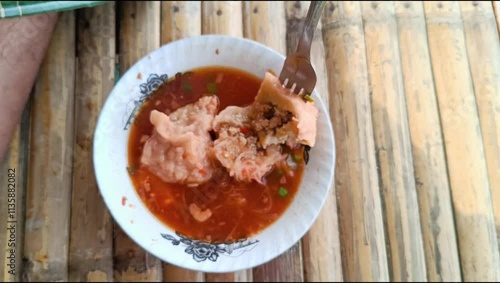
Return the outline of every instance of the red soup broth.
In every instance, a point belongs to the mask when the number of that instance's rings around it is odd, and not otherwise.
[[[305,165],[302,148],[284,150],[290,153],[287,161],[277,164],[271,173],[267,175],[264,184],[236,182],[224,169],[207,183],[196,187],[166,183],[152,173],[140,163],[144,139],[141,137],[150,136],[153,128],[149,118],[150,112],[154,109],[168,114],[178,108],[195,101],[203,95],[215,93],[219,97],[220,103],[219,112],[229,105],[246,106],[252,103],[261,83],[261,79],[240,70],[223,67],[204,67],[180,74],[171,79],[150,96],[138,112],[131,129],[129,141],[129,172],[136,191],[149,210],[162,222],[172,229],[194,239],[216,242],[232,241],[247,238],[261,231],[279,218],[292,202],[299,188]],[[192,202],[202,209],[210,209],[213,215],[204,222],[197,222],[189,212],[189,206]]]

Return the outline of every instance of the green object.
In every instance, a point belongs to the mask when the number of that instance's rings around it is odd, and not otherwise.
[[[280,187],[278,191],[278,193],[281,197],[285,198],[284,197],[288,195],[288,190],[286,188],[282,187]]]
[[[99,5],[105,4],[113,1],[0,1],[0,18],[9,18],[26,16],[39,14],[56,12],[92,7]]]
[[[293,158],[295,162],[297,162],[301,161],[301,157],[299,155],[295,154],[293,154]]]
[[[115,86],[118,82],[120,78],[120,68],[119,63],[116,63],[115,66],[115,77],[114,84]]]
[[[307,102],[314,102],[314,98],[312,98],[310,94],[305,94],[303,97],[303,99]]]
[[[128,170],[129,175],[131,175],[131,176],[136,174],[137,170],[137,168],[135,167],[127,167],[127,172]]]
[[[192,90],[192,85],[188,83],[185,83],[183,86],[184,93],[185,92],[191,92]]]
[[[214,83],[208,83],[207,87],[207,91],[212,94],[215,93],[216,93],[216,84]]]

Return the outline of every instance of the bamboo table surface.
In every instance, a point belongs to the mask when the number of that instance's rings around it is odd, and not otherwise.
[[[225,274],[212,274],[187,271],[154,258],[131,241],[111,218],[98,191],[92,166],[92,138],[99,112],[116,79],[144,55],[173,40],[201,34],[227,34],[259,41],[284,54],[294,50],[309,5],[309,1],[171,2],[122,2],[62,13],[21,123],[16,132],[1,172],[0,222],[4,225],[0,232],[0,281],[192,281],[196,282],[259,281],[500,281],[500,49],[499,30],[500,2],[479,1],[389,2],[330,1],[326,6],[314,39],[312,59],[318,78],[317,89],[328,106],[336,137],[337,154],[335,180],[330,195],[313,227],[294,247],[274,260],[251,270]],[[13,175],[16,181],[16,213],[8,213],[7,182]]]

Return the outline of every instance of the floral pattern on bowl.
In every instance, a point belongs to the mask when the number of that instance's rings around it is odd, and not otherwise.
[[[260,241],[256,240],[251,240],[243,239],[231,242],[215,243],[211,243],[192,239],[178,232],[175,232],[179,239],[169,234],[160,234],[165,239],[171,241],[172,245],[177,246],[181,243],[187,246],[184,252],[193,256],[194,261],[198,262],[202,262],[208,259],[213,262],[216,262],[220,255],[232,255],[237,256],[248,250],[250,250]],[[234,251],[238,252],[233,254]]]
[[[160,75],[156,74],[152,74],[148,77],[147,81],[139,86],[141,95],[138,99],[133,100],[132,104],[133,108],[129,111],[127,111],[125,125],[123,129],[128,130],[134,119],[137,112],[142,105],[148,98],[152,93],[156,91],[159,87],[167,81],[169,77],[167,74]]]

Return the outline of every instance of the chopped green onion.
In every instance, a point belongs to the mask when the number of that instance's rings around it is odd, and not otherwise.
[[[300,155],[296,154],[293,154],[293,159],[296,163],[297,162],[301,161],[301,159]]]
[[[282,187],[280,187],[278,191],[279,196],[283,198],[287,196],[288,194],[288,190],[286,188]]]
[[[279,176],[285,175],[284,174],[283,170],[278,170],[277,173]]]
[[[185,83],[183,86],[183,90],[186,92],[191,92],[192,90],[192,85],[189,83]]]
[[[207,86],[207,91],[210,93],[216,93],[216,84],[214,83],[208,83]]]
[[[128,167],[126,168],[129,174],[130,175],[132,176],[136,174],[137,170],[137,168],[135,167]]]
[[[303,99],[307,102],[314,102],[314,98],[311,98],[313,97],[309,94],[305,94],[303,97]]]

